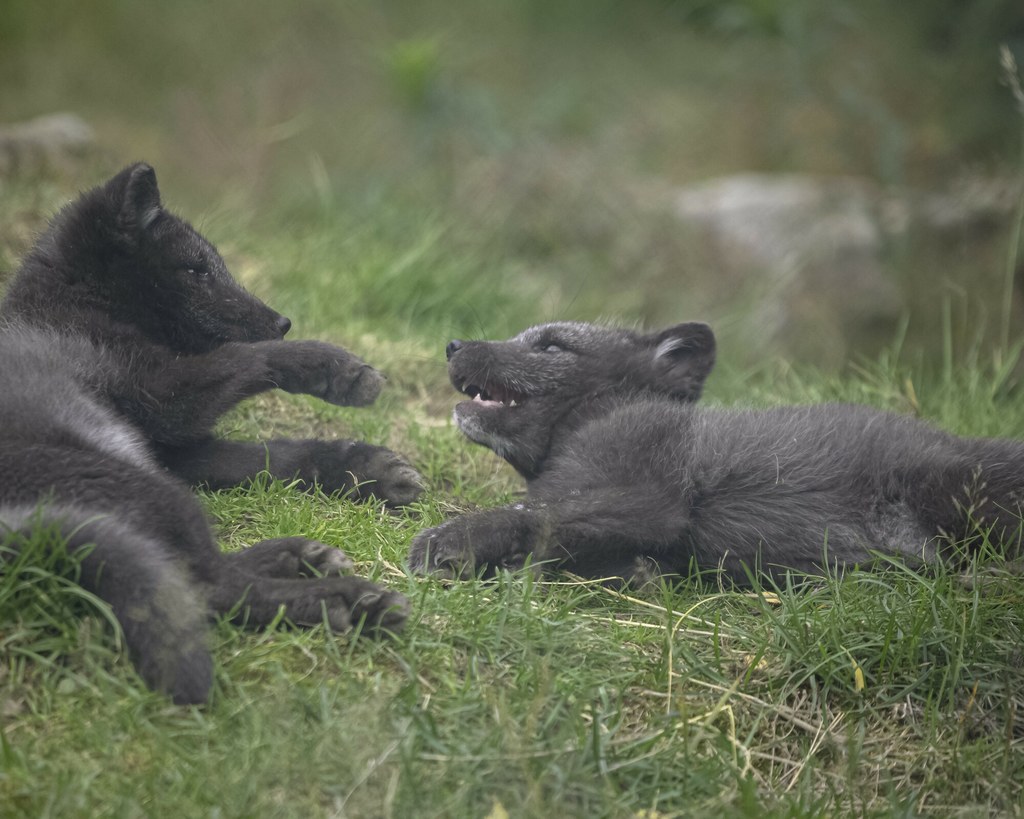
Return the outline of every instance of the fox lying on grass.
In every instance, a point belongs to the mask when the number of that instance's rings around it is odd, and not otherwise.
[[[527,496],[523,503],[467,514],[417,535],[408,560],[413,571],[459,577],[522,566],[529,556],[534,565],[559,566],[584,576],[632,580],[720,567],[732,581],[745,585],[757,574],[776,576],[788,570],[806,573],[870,562],[875,551],[928,561],[969,539],[990,535],[1011,555],[1020,553],[1021,503],[1024,492],[1024,444],[1011,440],[957,438],[918,420],[860,406],[837,404],[757,410],[712,409],[694,405],[715,360],[715,338],[707,325],[689,322],[650,335],[580,323],[556,323],[532,327],[506,342],[453,341],[446,347],[451,383],[472,399],[456,404],[454,420],[466,437],[495,451],[527,480]]]
[[[217,487],[236,485],[262,471],[329,491],[371,492],[391,504],[407,504],[421,492],[419,475],[391,451],[360,442],[280,440],[252,443],[219,440],[211,435],[216,419],[242,399],[273,388],[310,394],[339,405],[367,405],[377,397],[384,377],[342,348],[315,341],[284,342],[290,321],[247,293],[233,280],[214,247],[185,222],[163,209],[153,168],[136,163],[64,208],[24,259],[0,306],[0,545],[9,552],[40,526],[58,527],[73,551],[83,546],[80,583],[109,603],[122,626],[128,650],[145,682],[182,704],[207,700],[212,680],[211,659],[205,642],[207,615],[232,612],[253,627],[273,622],[282,606],[292,622],[344,630],[364,617],[369,627],[399,628],[406,616],[405,598],[362,578],[338,575],[352,565],[341,550],[297,536],[266,541],[234,554],[222,554],[188,482]]]

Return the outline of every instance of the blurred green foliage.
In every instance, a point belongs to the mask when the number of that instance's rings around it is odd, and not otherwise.
[[[364,292],[352,302],[385,312],[402,290],[421,307],[401,311],[401,324],[442,311],[451,327],[489,330],[559,316],[657,321],[703,312],[700,289],[718,273],[659,206],[674,188],[736,171],[799,172],[867,177],[883,184],[939,189],[964,169],[997,175],[1016,172],[1021,126],[1010,93],[999,81],[999,44],[1021,49],[1024,13],[1017,3],[998,0],[887,3],[882,0],[494,0],[389,0],[377,3],[336,0],[150,3],[7,0],[0,22],[0,123],[71,108],[96,127],[102,150],[97,162],[63,187],[87,186],[133,158],[154,162],[169,201],[204,218],[203,226],[222,246],[229,235],[260,257],[266,236],[302,236],[307,249],[274,247],[278,275],[289,275],[319,247],[318,266],[346,259],[344,270],[366,269],[368,282],[381,272],[347,251],[343,234],[376,224],[397,259],[433,247],[406,269],[416,283]],[[911,334],[934,337],[944,298],[965,296],[964,333],[1001,312],[1007,237],[996,231],[984,247],[919,249],[912,240],[890,249],[892,274],[913,293]],[[48,207],[24,208],[9,184],[4,264],[22,250]],[[737,316],[707,315],[727,327]]]
[[[414,113],[424,112],[431,106],[431,99],[437,95],[438,91],[437,87],[441,73],[441,49],[437,39],[428,37],[418,37],[396,42],[381,55],[388,70],[390,81],[396,92],[401,103]]]
[[[998,45],[1020,49],[1024,35],[1024,9],[1010,0],[915,0],[897,5],[876,0],[580,0],[477,3],[397,0],[377,4],[320,0],[285,5],[264,0],[164,4],[103,0],[91,3],[8,1],[0,18],[0,118],[14,120],[70,106],[138,144],[144,137],[182,143],[185,156],[220,161],[210,166],[218,178],[238,171],[243,159],[303,147],[321,149],[331,166],[382,167],[419,143],[405,143],[400,132],[419,118],[435,116],[446,94],[450,148],[459,157],[533,139],[608,139],[608,131],[644,124],[640,139],[625,149],[624,161],[661,169],[676,179],[697,173],[697,167],[667,153],[661,142],[675,136],[675,152],[697,140],[703,153],[712,134],[745,125],[755,140],[713,145],[723,167],[838,167],[824,160],[830,148],[840,152],[840,170],[878,176],[880,171],[918,179],[962,160],[990,161],[1016,140],[1017,126],[998,78]],[[303,112],[304,130],[278,141],[266,130]],[[489,115],[488,130],[505,138],[483,142],[467,139]],[[898,130],[903,168],[886,158]],[[807,121],[795,134],[785,121],[789,110]],[[694,127],[694,119],[713,119],[706,132]],[[220,146],[197,146],[199,132]]]

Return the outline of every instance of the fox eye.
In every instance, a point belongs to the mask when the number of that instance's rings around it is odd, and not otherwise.
[[[548,343],[543,346],[543,352],[553,353],[564,352],[565,348],[558,344],[554,343]]]
[[[185,265],[185,271],[188,275],[203,278],[208,275],[208,271],[206,268],[199,265]]]

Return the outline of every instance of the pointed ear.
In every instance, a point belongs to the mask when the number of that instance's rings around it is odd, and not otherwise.
[[[149,228],[162,211],[161,201],[154,169],[146,163],[137,163],[121,172],[115,179],[126,176],[118,219],[121,226],[126,229],[145,230]]]
[[[653,367],[659,390],[685,400],[697,400],[700,396],[704,383],[714,364],[716,346],[714,334],[708,324],[697,322],[686,322],[649,335],[647,339],[654,349]]]

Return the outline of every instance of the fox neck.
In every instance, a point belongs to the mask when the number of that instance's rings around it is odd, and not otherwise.
[[[561,396],[550,402],[546,410],[546,421],[542,433],[527,445],[504,457],[528,483],[541,476],[551,462],[568,449],[577,431],[592,421],[606,415],[630,400],[629,396],[600,393],[594,393],[571,399]]]

